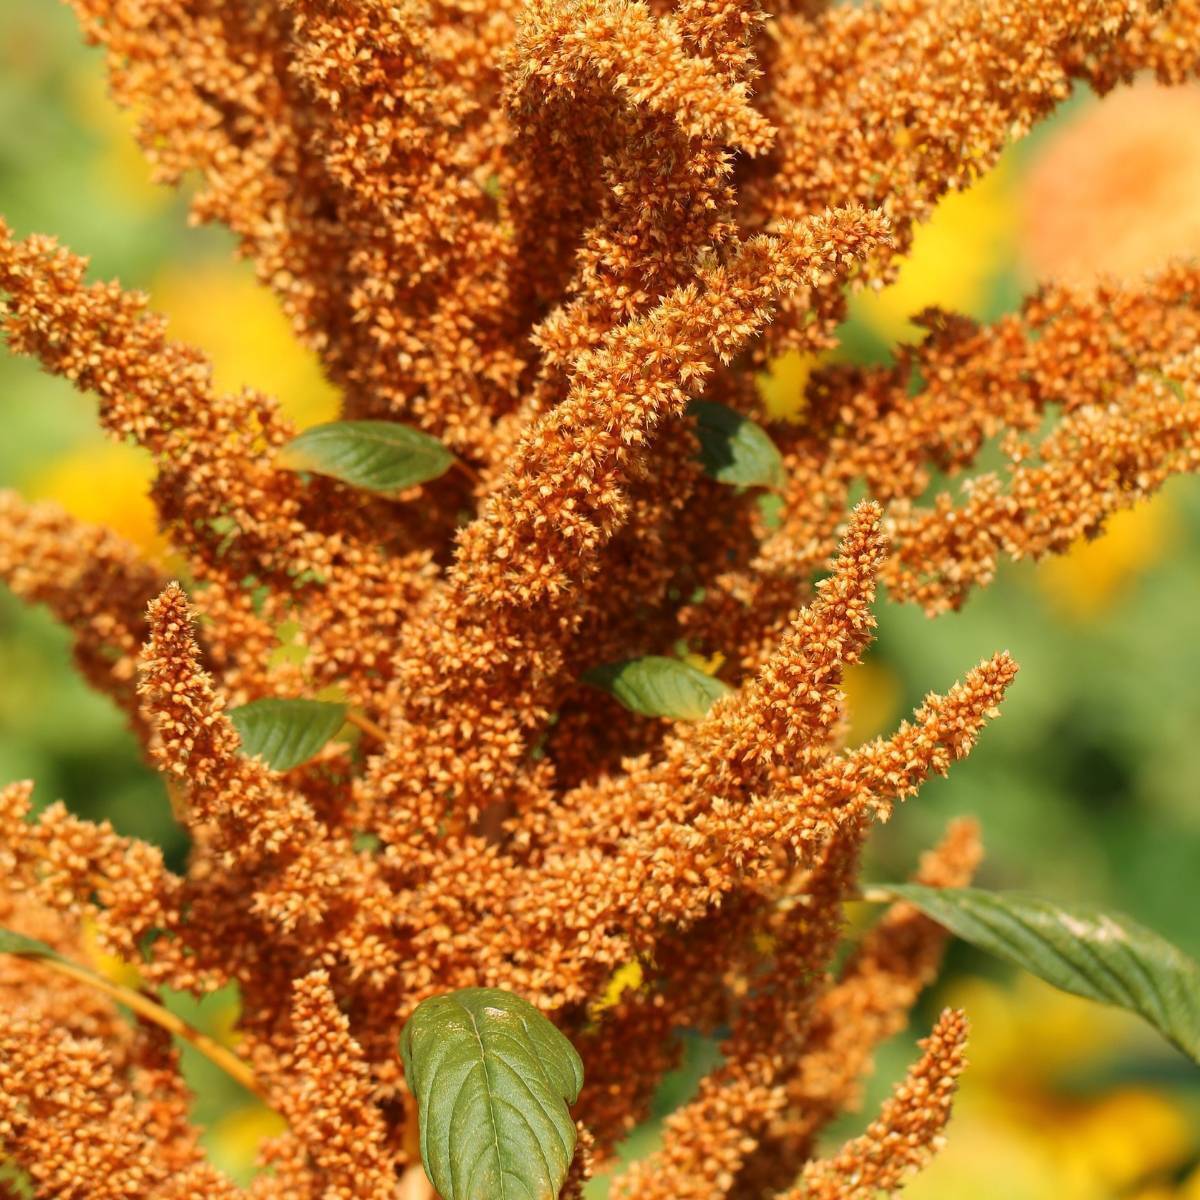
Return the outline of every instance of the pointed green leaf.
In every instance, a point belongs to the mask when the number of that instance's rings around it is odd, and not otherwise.
[[[1060,989],[1136,1012],[1196,1062],[1200,1062],[1200,965],[1162,937],[1124,916],[1105,913],[1090,906],[1060,904],[1021,894],[969,889],[942,889],[911,885],[883,885],[870,891],[883,893],[888,898],[908,901],[952,933],[1029,971]]]
[[[556,1200],[575,1152],[576,1130],[567,1108],[576,1100],[583,1081],[582,1061],[567,1038],[532,1005],[507,991],[474,987],[431,998],[419,1005],[405,1026],[400,1041],[406,1079],[418,1105],[420,1150],[425,1171],[442,1200]]]
[[[724,405],[710,401],[693,401],[687,410],[696,420],[696,434],[700,444],[699,459],[708,475],[722,483],[747,487],[759,486],[780,490],[784,484],[785,475],[783,459],[774,443],[761,426],[742,414]]]
[[[453,464],[454,456],[442,442],[421,431],[395,422],[364,420],[331,422],[307,429],[287,444],[280,453],[281,464],[292,469],[306,470],[331,477],[361,488],[387,495],[439,477]]]
[[[284,771],[308,761],[335,735],[345,722],[346,705],[305,699],[273,699],[255,701],[229,710],[228,714],[241,739],[243,752],[250,756],[260,756],[273,770]]]
[[[0,953],[9,954],[14,956],[63,962],[68,962],[59,953],[45,943],[10,930],[0,927]]]
[[[732,690],[721,681],[678,659],[658,656],[646,656],[591,668],[581,676],[584,682],[610,693],[627,708],[642,715],[696,721],[706,715],[713,702]]]

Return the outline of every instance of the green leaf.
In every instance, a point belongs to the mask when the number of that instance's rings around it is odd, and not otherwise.
[[[0,953],[22,957],[63,962],[68,961],[48,945],[30,937],[0,927]]]
[[[575,1152],[576,1130],[567,1108],[577,1099],[583,1080],[582,1062],[568,1039],[529,1003],[504,990],[472,988],[428,999],[418,1006],[403,1029],[401,1044],[406,1079],[418,1105],[420,1149],[425,1171],[442,1200],[556,1200]]]
[[[306,470],[331,477],[361,488],[387,495],[438,477],[454,463],[455,457],[442,442],[424,432],[395,422],[364,420],[331,422],[307,429],[289,442],[280,452],[280,463],[292,469]]]
[[[1157,934],[1126,917],[1103,912],[1090,906],[1060,904],[1021,894],[969,889],[942,889],[911,885],[882,885],[867,892],[870,900],[880,891],[887,898],[908,901],[951,932],[978,947],[1001,956],[1063,990],[1129,1010],[1141,1016],[1192,1059],[1200,1063],[1200,965]]]
[[[678,659],[658,656],[647,656],[589,668],[581,677],[584,682],[610,693],[628,709],[645,716],[689,720],[697,720],[706,715],[713,702],[732,690],[721,681]]]
[[[785,476],[783,460],[775,444],[761,426],[742,414],[726,406],[710,401],[692,401],[687,411],[696,418],[696,434],[700,443],[699,459],[707,475],[723,483],[747,487],[760,486],[778,490],[784,486]]]
[[[345,722],[346,705],[306,699],[272,699],[255,701],[229,710],[228,715],[240,735],[243,751],[248,755],[262,757],[273,770],[284,771],[308,761],[335,735]]]

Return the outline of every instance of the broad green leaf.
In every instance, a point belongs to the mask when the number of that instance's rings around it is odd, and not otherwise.
[[[347,705],[306,699],[272,699],[259,700],[228,710],[228,715],[239,733],[244,754],[262,757],[273,770],[284,771],[308,761],[335,735],[345,722]]]
[[[687,410],[696,419],[696,434],[700,444],[699,459],[708,475],[720,482],[747,487],[760,486],[775,489],[781,488],[785,480],[784,464],[778,449],[767,433],[751,419],[728,407],[711,401],[693,401]]]
[[[1200,1062],[1200,965],[1162,937],[1128,918],[1083,905],[1065,905],[1021,894],[969,889],[942,889],[911,885],[884,885],[869,890],[911,903],[948,930],[976,946],[999,955],[1063,990],[1136,1012],[1196,1062]]]
[[[722,681],[678,659],[658,656],[646,656],[591,668],[581,676],[584,682],[610,693],[627,708],[641,715],[695,721],[705,716],[713,702],[732,690]]]
[[[577,1099],[583,1080],[582,1062],[569,1040],[531,1004],[504,990],[473,988],[434,997],[419,1005],[405,1026],[400,1041],[406,1079],[418,1105],[420,1150],[425,1171],[442,1200],[556,1200],[575,1152],[576,1130],[567,1108]]]
[[[29,958],[48,960],[55,962],[68,962],[61,955],[47,944],[21,934],[0,927],[0,953]]]
[[[454,455],[442,442],[424,432],[395,422],[364,420],[331,422],[307,429],[289,442],[280,453],[281,464],[292,469],[305,470],[332,477],[352,485],[387,495],[438,477],[454,463]]]

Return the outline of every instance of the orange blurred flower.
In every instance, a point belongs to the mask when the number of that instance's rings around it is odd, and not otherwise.
[[[1200,87],[1166,88],[1147,82],[1114,93],[1090,107],[1059,132],[1050,136],[1031,170],[1023,195],[1022,244],[1024,261],[1034,277],[1088,283],[1103,275],[1132,279],[1174,257],[1200,253]]]

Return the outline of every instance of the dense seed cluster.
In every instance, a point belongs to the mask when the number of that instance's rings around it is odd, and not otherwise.
[[[1178,473],[1200,469],[1200,273],[1178,264],[1137,285],[1047,286],[990,328],[935,310],[920,316],[928,336],[887,368],[828,366],[812,373],[794,423],[770,426],[788,472],[777,513],[701,471],[688,405],[701,395],[762,419],[753,370],[780,351],[827,348],[851,287],[882,286],[939,195],[967,184],[1082,81],[1105,91],[1144,69],[1175,85],[1199,73],[1200,15],[1195,0],[880,0],[849,6],[794,0],[71,0],[88,36],[107,50],[115,97],[140,111],[142,144],[162,181],[199,177],[195,219],[227,223],[343,394],[345,416],[407,421],[446,441],[466,468],[391,499],[282,469],[277,454],[294,432],[270,396],[219,394],[202,353],[174,342],[140,295],[85,279],[86,262],[42,235],[20,239],[0,221],[0,323],[9,345],[96,396],[104,429],[151,452],[161,529],[186,567],[173,583],[116,536],[10,494],[0,495],[0,578],[71,628],[80,669],[127,714],[192,841],[185,872],[171,873],[156,850],[51,806],[32,816],[29,784],[0,791],[0,922],[82,961],[89,938],[138,969],[142,983],[201,992],[234,980],[242,1001],[239,1052],[288,1130],[263,1149],[266,1171],[244,1192],[204,1161],[171,1045],[151,1024],[127,1025],[108,1001],[34,963],[0,956],[0,1149],[54,1200],[254,1196],[261,1200],[416,1200],[423,1193],[396,1037],[419,1000],[461,986],[504,986],[540,1005],[578,1045],[587,1067],[572,1195],[637,1121],[678,1054],[677,1029],[724,1030],[723,1062],[667,1123],[661,1150],[617,1178],[614,1195],[642,1200],[855,1200],[894,1190],[938,1145],[963,1057],[964,1019],[943,1014],[916,1065],[866,1133],[826,1160],[813,1157],[822,1127],[855,1102],[877,1045],[896,1032],[937,968],[944,935],[911,907],[894,905],[847,956],[835,956],[869,827],[969,752],[1017,669],[1005,653],[977,665],[891,735],[848,750],[843,676],[871,643],[876,586],[938,615],[990,581],[1001,559],[1057,553]],[[242,754],[227,708],[261,698],[311,696],[336,685],[372,734],[282,773]],[[731,691],[695,723],[648,720],[578,682],[589,665],[674,650],[680,642],[716,663]],[[974,827],[957,824],[917,869],[925,885],[966,884],[981,854]],[[1006,465],[979,473],[979,451],[995,440]],[[276,654],[285,622],[300,653]],[[936,472],[960,478],[929,499]]]

